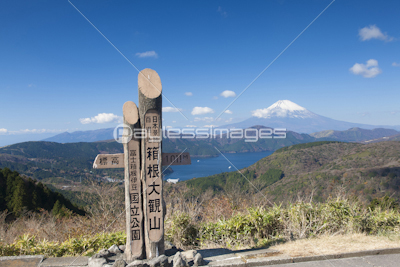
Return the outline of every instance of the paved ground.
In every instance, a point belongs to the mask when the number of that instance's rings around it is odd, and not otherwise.
[[[316,261],[297,263],[281,264],[276,266],[283,267],[373,267],[371,266],[378,267],[396,267],[400,266],[400,254],[390,254],[388,255],[379,255],[359,257],[353,258]]]
[[[226,249],[216,249],[198,250],[203,256],[206,261],[207,266],[212,267],[254,267],[265,266],[294,267],[370,267],[394,267],[400,266],[400,248],[395,248],[391,249],[373,250],[329,255],[305,257],[291,257],[275,250],[265,249],[257,249],[237,251],[233,251]],[[16,267],[20,266],[29,267],[63,267],[67,266],[80,267],[87,267],[88,261],[88,257],[76,257],[53,258],[43,259],[43,256],[21,256],[17,257],[0,257],[0,267]]]

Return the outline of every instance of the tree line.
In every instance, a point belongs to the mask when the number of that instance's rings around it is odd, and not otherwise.
[[[4,211],[7,210],[17,217],[21,215],[25,211],[31,211],[38,212],[44,210],[51,212],[57,216],[63,216],[69,213],[73,213],[81,215],[85,215],[85,212],[80,208],[74,205],[61,194],[50,190],[47,186],[37,181],[30,178],[23,177],[16,171],[12,171],[7,168],[0,169],[0,211]]]

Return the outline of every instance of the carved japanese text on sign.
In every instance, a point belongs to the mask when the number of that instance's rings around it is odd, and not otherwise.
[[[130,213],[130,218],[131,242],[132,256],[140,256],[142,252],[143,239],[142,232],[142,221],[143,215],[141,205],[141,183],[139,178],[140,173],[139,146],[139,141],[132,139],[128,144],[128,157],[129,179]]]
[[[145,143],[145,175],[147,187],[146,194],[146,201],[145,205],[147,210],[147,228],[149,231],[149,239],[154,242],[158,242],[162,238],[164,229],[163,222],[162,187],[161,154],[161,144],[160,131],[161,127],[160,116],[156,110],[150,110],[145,114],[144,123],[147,136]]]
[[[191,164],[191,160],[190,156],[188,152],[184,152],[186,153],[162,153],[162,164],[163,166],[178,165],[189,165]]]
[[[93,168],[97,169],[110,168],[124,168],[124,161],[123,154],[98,154],[93,164]]]

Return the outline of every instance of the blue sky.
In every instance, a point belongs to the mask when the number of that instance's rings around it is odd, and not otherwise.
[[[253,110],[267,107],[282,99],[288,99],[320,115],[343,121],[380,125],[400,125],[400,1],[335,1],[229,108],[230,114],[225,113],[216,121],[216,117],[259,75],[296,36],[332,2],[328,0],[292,1],[86,1],[71,0],[73,4],[139,69],[152,68],[159,73],[163,86],[163,93],[188,119],[177,112],[163,112],[164,126],[211,125],[222,125],[228,122],[238,122],[251,117]],[[0,90],[1,96],[0,145],[29,140],[38,140],[65,131],[87,130],[114,127],[122,114],[122,104],[129,99],[137,103],[137,70],[67,1],[14,1],[2,0],[0,4]],[[163,98],[164,111],[169,111],[173,105]]]

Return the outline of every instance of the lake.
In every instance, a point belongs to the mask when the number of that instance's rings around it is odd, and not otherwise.
[[[182,181],[194,178],[208,176],[221,173],[223,172],[236,171],[236,168],[240,170],[241,169],[250,166],[265,157],[271,155],[274,151],[268,151],[264,152],[240,153],[227,153],[223,155],[231,162],[229,162],[221,155],[217,157],[207,158],[191,158],[191,165],[181,165],[171,166],[174,172],[170,174],[164,175],[164,179],[174,179],[178,178]]]

